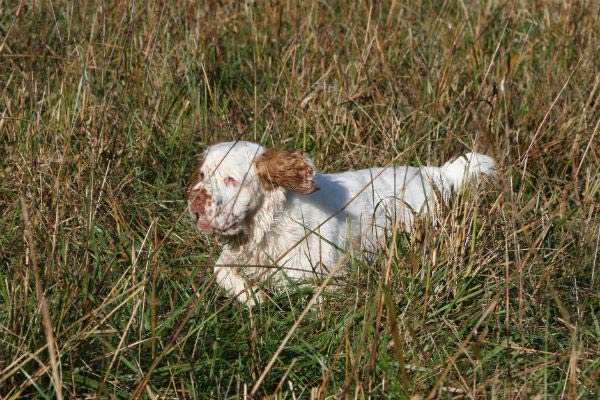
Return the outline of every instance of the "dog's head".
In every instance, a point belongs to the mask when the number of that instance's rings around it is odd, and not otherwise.
[[[254,143],[240,141],[221,143],[208,147],[199,159],[187,187],[188,206],[192,220],[202,232],[215,232],[225,235],[236,235],[246,233],[253,222],[253,218],[264,202],[265,196],[269,191],[286,189],[305,194],[309,194],[315,191],[315,170],[311,161],[299,153],[276,149],[267,149]]]

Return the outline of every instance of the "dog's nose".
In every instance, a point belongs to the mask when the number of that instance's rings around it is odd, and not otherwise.
[[[201,218],[201,214],[199,209],[197,205],[193,203],[191,204],[189,204],[188,209],[190,217],[193,223],[195,223]]]
[[[200,217],[200,214],[196,211],[192,211],[191,216],[192,219],[195,224],[199,219]]]

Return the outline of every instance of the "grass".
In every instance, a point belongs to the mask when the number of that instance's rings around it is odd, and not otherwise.
[[[600,66],[600,10],[596,2],[463,1],[317,2],[128,2],[42,1],[2,2],[0,18],[0,396],[4,398],[244,398],[373,398],[592,399],[600,397],[600,153]],[[220,296],[207,265],[220,251],[212,239],[198,234],[187,218],[182,188],[197,156],[209,142],[242,139],[308,152],[320,169],[327,172],[385,164],[396,157],[403,164],[439,163],[472,148],[493,155],[501,165],[499,183],[482,192],[465,194],[437,228],[423,222],[414,238],[394,235],[372,264],[353,259],[342,290],[327,291],[321,305],[307,307],[313,291],[301,288],[277,296],[251,312]]]

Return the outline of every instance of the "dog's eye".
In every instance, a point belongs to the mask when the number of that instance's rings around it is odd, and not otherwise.
[[[238,186],[239,184],[239,182],[234,178],[229,176],[224,179],[224,182],[226,186]]]

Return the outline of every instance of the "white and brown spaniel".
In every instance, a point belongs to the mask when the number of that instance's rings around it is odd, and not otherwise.
[[[192,220],[201,232],[214,233],[225,239],[223,249],[214,269],[218,283],[228,294],[251,306],[265,295],[261,291],[252,287],[252,282],[261,281],[269,277],[283,284],[287,281],[284,276],[298,281],[320,275],[344,261],[343,255],[350,249],[374,249],[385,239],[394,225],[410,231],[415,216],[422,212],[430,213],[468,183],[485,176],[496,176],[496,164],[490,156],[474,153],[468,153],[439,167],[424,166],[420,167],[401,166],[367,169],[331,174],[318,174],[310,159],[298,153],[279,149],[268,149],[252,142],[236,141],[209,146],[200,158],[187,189],[189,210]]]

